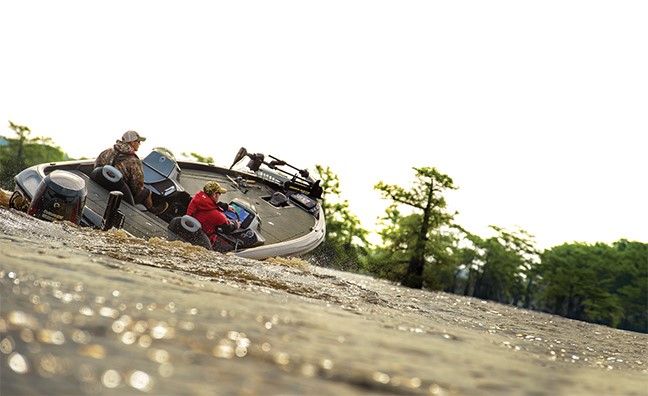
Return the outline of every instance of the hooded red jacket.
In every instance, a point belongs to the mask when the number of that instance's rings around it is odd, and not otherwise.
[[[196,193],[188,206],[186,214],[195,218],[201,223],[202,229],[207,235],[212,243],[213,244],[217,239],[216,230],[221,227],[232,224],[227,218],[211,197],[202,191]]]

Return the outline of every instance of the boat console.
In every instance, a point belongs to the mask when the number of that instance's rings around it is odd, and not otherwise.
[[[261,236],[259,232],[261,221],[253,206],[242,200],[235,199],[228,204],[223,202],[224,213],[228,219],[240,222],[240,227],[236,230],[230,233],[226,233],[217,231],[218,237],[216,244],[213,249],[223,252],[232,251],[236,251],[247,248],[259,246],[265,243],[265,239]],[[173,218],[170,222],[168,228],[186,242],[209,248],[209,239],[201,228],[200,222],[191,216],[186,215]]]
[[[172,153],[165,149],[160,148],[156,148],[142,160],[142,165],[144,176],[144,187],[151,191],[154,203],[167,202],[170,207],[164,212],[158,216],[165,220],[169,221],[175,217],[184,215],[191,198],[178,181],[181,170]]]
[[[218,232],[218,236],[232,245],[232,250],[237,250],[262,245],[265,241],[258,231],[261,226],[261,221],[253,206],[240,199],[234,199],[229,203],[228,208],[224,212],[228,219],[240,222],[240,228],[228,234]]]

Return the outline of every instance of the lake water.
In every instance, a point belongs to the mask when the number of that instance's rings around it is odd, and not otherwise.
[[[369,277],[329,270],[298,260],[273,259],[262,262],[223,255],[182,243],[133,238],[120,231],[99,232],[63,223],[46,223],[0,207],[0,395],[27,394],[149,394],[153,395],[284,394],[342,395],[347,394],[532,394],[536,395],[611,394],[646,395],[648,379],[647,336],[449,294],[408,289]]]

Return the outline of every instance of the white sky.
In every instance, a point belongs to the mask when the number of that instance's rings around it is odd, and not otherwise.
[[[648,241],[648,22],[648,1],[323,1],[127,1],[101,2],[79,1],[5,1],[0,4],[0,124],[10,121],[30,126],[34,135],[49,136],[73,157],[94,157],[130,128],[149,138],[139,151],[144,155],[153,147],[165,146],[177,153],[192,151],[215,157],[217,164],[228,165],[240,145],[254,152],[270,153],[301,166],[328,165],[340,176],[344,195],[366,227],[372,228],[386,206],[372,186],[380,180],[407,185],[412,179],[411,166],[433,166],[452,177],[460,189],[447,196],[451,207],[460,211],[459,224],[484,236],[488,225],[519,226],[536,235],[540,248],[571,241],[612,242],[622,237]]]

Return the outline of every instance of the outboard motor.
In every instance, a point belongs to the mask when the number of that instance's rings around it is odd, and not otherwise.
[[[87,190],[84,180],[80,177],[70,172],[59,170],[55,170],[46,176],[40,183],[32,200],[27,213],[42,220],[55,221],[66,220],[76,224],[80,222],[87,195]]]
[[[201,246],[207,249],[211,249],[212,247],[209,239],[202,229],[200,222],[195,218],[188,215],[185,215],[180,217],[176,217],[171,220],[167,228],[183,240],[192,244],[195,245]]]

